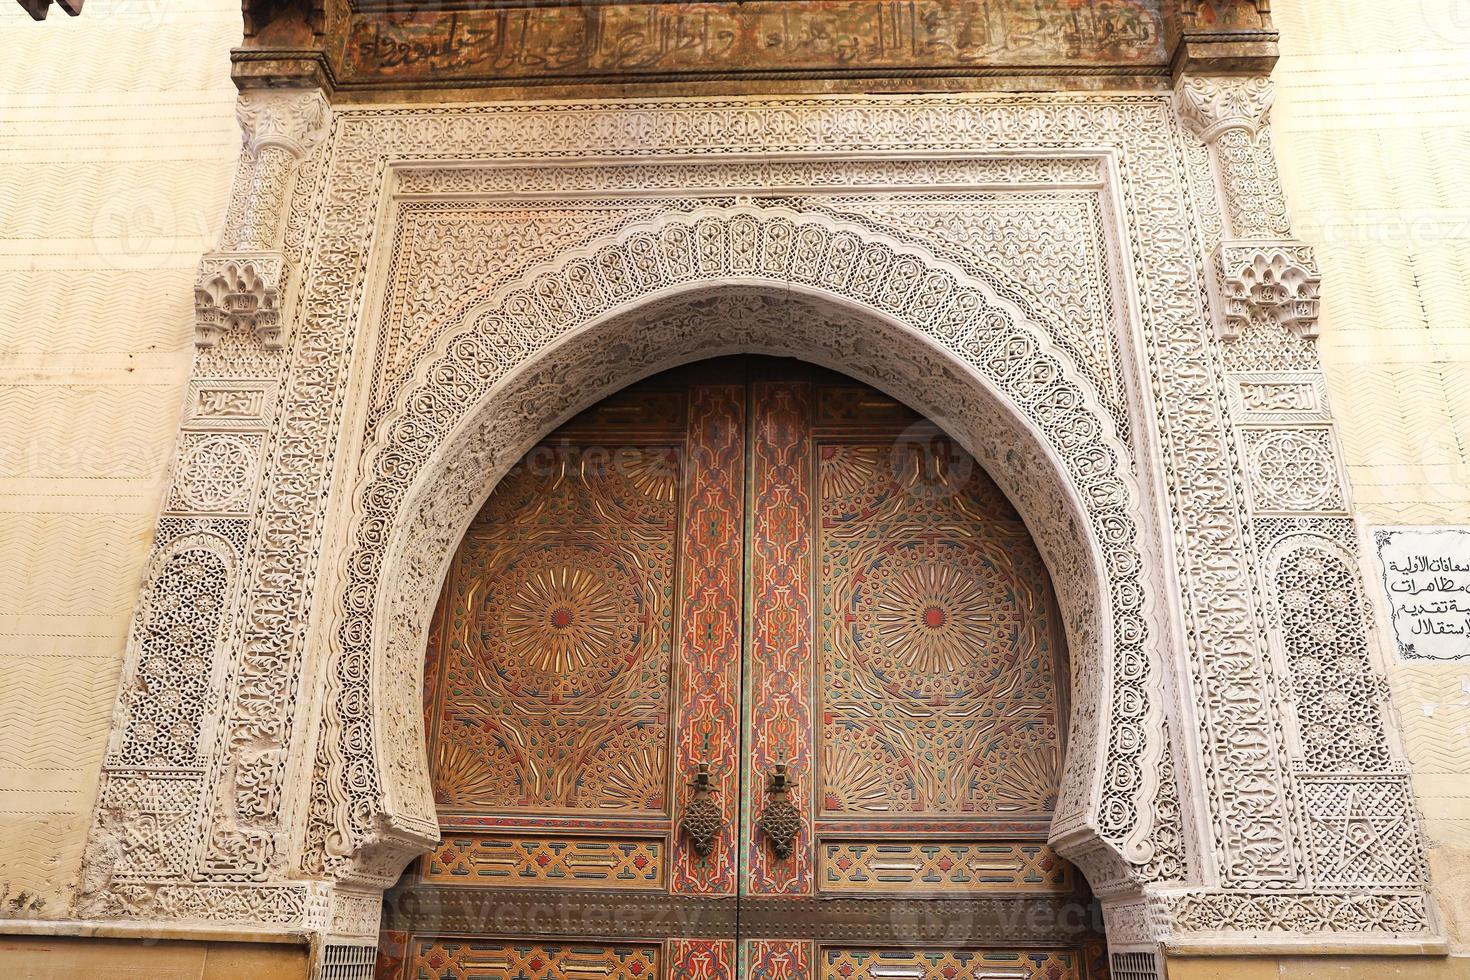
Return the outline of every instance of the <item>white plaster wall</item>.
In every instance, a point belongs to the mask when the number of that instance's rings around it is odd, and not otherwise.
[[[1321,346],[1357,507],[1370,524],[1470,524],[1470,0],[1277,0],[1272,9],[1282,35],[1283,56],[1275,74],[1279,94],[1273,117],[1282,176],[1298,234],[1315,244],[1324,272]],[[1429,839],[1440,906],[1460,950],[1470,954],[1470,662],[1395,666],[1390,677]]]
[[[0,5],[0,219],[0,587],[0,915],[62,916],[79,867],[131,612],[155,519],[191,353],[193,269],[223,211],[239,141],[228,55],[241,33],[239,0],[90,0],[78,19],[53,8],[46,22],[34,23],[13,0]]]

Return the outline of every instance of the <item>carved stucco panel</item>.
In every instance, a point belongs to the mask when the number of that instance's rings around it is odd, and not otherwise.
[[[809,178],[866,187],[888,173],[949,190],[1004,184],[1099,184],[1111,225],[1107,268],[1135,313],[1119,372],[1140,467],[1157,460],[1158,480],[1130,487],[1107,387],[1051,336],[1045,304],[1005,303],[980,288],[969,310],[952,305],[974,274],[913,244],[924,236],[853,232],[883,271],[914,258],[913,290],[844,266],[842,292],[825,281],[801,316],[811,325],[797,352],[880,385],[945,422],[999,476],[1050,551],[1075,648],[1102,650],[1098,624],[1108,622],[1115,647],[1134,626],[1115,613],[1138,609],[1137,628],[1158,638],[1180,621],[1185,702],[1167,713],[1186,727],[1181,783],[1201,792],[1183,808],[1126,775],[1129,764],[1166,787],[1172,779],[1162,738],[1096,749],[1068,786],[1093,787],[1067,803],[1068,814],[1093,807],[1104,837],[1140,864],[1115,883],[1179,873],[1156,857],[1183,852],[1158,833],[1206,815],[1205,881],[1228,887],[1174,895],[1159,911],[1174,932],[1257,928],[1295,936],[1308,926],[1355,934],[1432,932],[1422,891],[1390,892],[1364,878],[1358,905],[1307,893],[1306,810],[1293,796],[1256,578],[1256,552],[1235,418],[1245,396],[1229,374],[1309,371],[1312,359],[1251,323],[1248,365],[1208,331],[1204,238],[1241,218],[1190,192],[1210,158],[1180,130],[1168,97],[1071,95],[564,104],[553,111],[514,105],[340,110],[325,155],[307,160],[281,233],[291,276],[283,297],[286,352],[259,351],[229,330],[200,355],[201,375],[280,381],[247,563],[250,610],[230,626],[230,718],[210,763],[232,787],[208,819],[255,835],[243,853],[212,834],[206,875],[257,878],[255,885],[166,885],[168,874],[115,891],[117,914],[325,923],[331,903],[305,885],[278,885],[281,849],[309,823],[300,866],[383,881],[434,828],[409,754],[380,751],[417,725],[415,677],[423,615],[465,521],[518,451],[561,419],[547,412],[577,387],[586,401],[679,359],[743,348],[791,353],[790,315],[761,293],[698,295],[700,281],[789,282],[807,266],[793,240],[706,267],[696,226],[683,241],[651,235],[643,247],[659,273],[646,281],[635,249],[609,267],[620,230],[585,228],[590,254],[516,290],[484,279],[475,319],[392,355],[400,385],[370,428],[365,364],[380,354],[362,304],[382,266],[372,235],[387,191],[424,195],[492,184],[631,193],[626,222],[644,205],[666,214],[671,200],[723,187],[727,215],[777,210],[750,200],[768,187],[802,185],[769,164],[800,153]],[[1179,607],[1155,610],[1123,583],[1152,550],[1127,517],[1156,495],[1164,508]],[[1076,685],[1118,693],[1143,680],[1144,700],[1112,703],[1115,718],[1141,710],[1162,724],[1159,700],[1174,681],[1148,656],[1080,664]],[[1089,509],[1054,493],[1060,471],[1076,486],[1101,491],[1110,472],[1124,479],[1091,501],[1096,540],[1124,544],[1074,563],[1066,529],[1088,520]],[[438,483],[373,489],[373,473],[417,473],[416,451],[436,451]],[[308,650],[300,600],[322,573],[331,584]],[[254,751],[249,785],[286,785],[284,793],[240,793],[239,760],[262,744],[283,752]],[[561,339],[582,328],[603,331],[595,364]],[[306,727],[321,675],[328,677],[325,727]],[[633,283],[588,318],[588,295]],[[1009,315],[981,331],[960,323],[994,308]],[[464,407],[477,396],[498,413],[465,422]],[[1026,428],[986,430],[974,422],[989,412]],[[1117,868],[1081,855],[1094,884]],[[593,153],[627,162],[563,167]],[[414,170],[413,162],[447,160],[473,166]],[[659,282],[689,287],[683,298],[656,295]],[[734,316],[747,330],[730,336],[712,326]],[[284,679],[259,700],[255,677]],[[937,313],[954,307],[964,315],[947,327]],[[314,764],[302,754],[315,738],[323,748]],[[785,216],[793,236],[811,215]],[[338,511],[325,506],[336,471]],[[537,165],[505,168],[488,161],[518,159]],[[395,656],[403,669],[372,677]]]

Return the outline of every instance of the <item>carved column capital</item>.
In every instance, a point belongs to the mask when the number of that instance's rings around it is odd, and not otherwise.
[[[1245,132],[1254,141],[1268,121],[1275,96],[1274,87],[1269,78],[1258,76],[1243,77],[1186,75],[1179,80],[1175,90],[1175,104],[1178,115],[1187,128],[1206,143],[1214,143],[1227,132],[1238,130]]]
[[[237,101],[236,116],[242,130],[243,144],[246,154],[257,159],[268,147],[281,147],[296,161],[310,154],[322,140],[329,129],[331,114],[328,101],[319,89],[303,90],[254,90],[243,92]]]

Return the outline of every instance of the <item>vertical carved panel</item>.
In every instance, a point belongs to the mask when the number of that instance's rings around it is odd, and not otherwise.
[[[452,565],[439,618],[437,697],[430,717],[437,800],[446,813],[480,810],[544,812],[609,811],[658,814],[668,810],[669,700],[680,448],[661,444],[625,445],[611,453],[593,445],[547,445],[531,453],[508,474],[465,537]]]
[[[790,857],[779,859],[765,834],[753,828],[749,839],[749,889],[756,894],[806,894],[812,890],[811,794],[812,790],[811,693],[813,679],[811,597],[811,458],[810,449],[811,385],[800,381],[762,381],[752,384],[752,464],[751,601],[752,629],[750,657],[748,823],[758,818],[768,804],[765,784],[778,763],[786,763],[792,788],[787,796],[803,817]]]
[[[742,386],[699,386],[691,390],[689,443],[682,528],[679,668],[683,671],[683,696],[676,717],[676,782],[679,801],[687,798],[689,777],[700,762],[708,762],[717,791],[713,798],[724,813],[726,828],[708,855],[700,856],[691,848],[676,848],[672,879],[675,892],[730,894],[735,891],[738,791],[739,692],[742,633],[741,580],[743,569],[745,394]]]
[[[1306,764],[1313,771],[1380,772],[1390,769],[1391,759],[1378,703],[1378,682],[1368,654],[1358,574],[1332,548],[1309,545],[1290,549],[1278,562],[1274,582],[1288,664],[1296,683],[1296,710]]]
[[[112,767],[173,768],[198,766],[203,713],[208,700],[215,650],[233,565],[222,543],[200,536],[181,544],[159,569],[141,608],[142,612],[134,638],[140,649],[136,680],[125,698],[123,735],[109,763]]]

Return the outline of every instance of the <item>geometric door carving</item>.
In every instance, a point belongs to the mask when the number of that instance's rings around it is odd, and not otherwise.
[[[1103,975],[1100,936],[1087,918],[1062,913],[1089,895],[1079,873],[1046,845],[1064,751],[1067,667],[1057,609],[1046,570],[1020,518],[986,473],[936,426],[874,389],[808,365],[766,358],[725,358],[666,373],[615,395],[556,430],[506,475],[469,528],[451,564],[428,640],[424,696],[430,763],[443,840],[388,896],[379,973],[391,977],[736,976],[812,978]],[[721,827],[704,853],[680,827],[703,764]],[[788,804],[784,854],[771,814]]]

